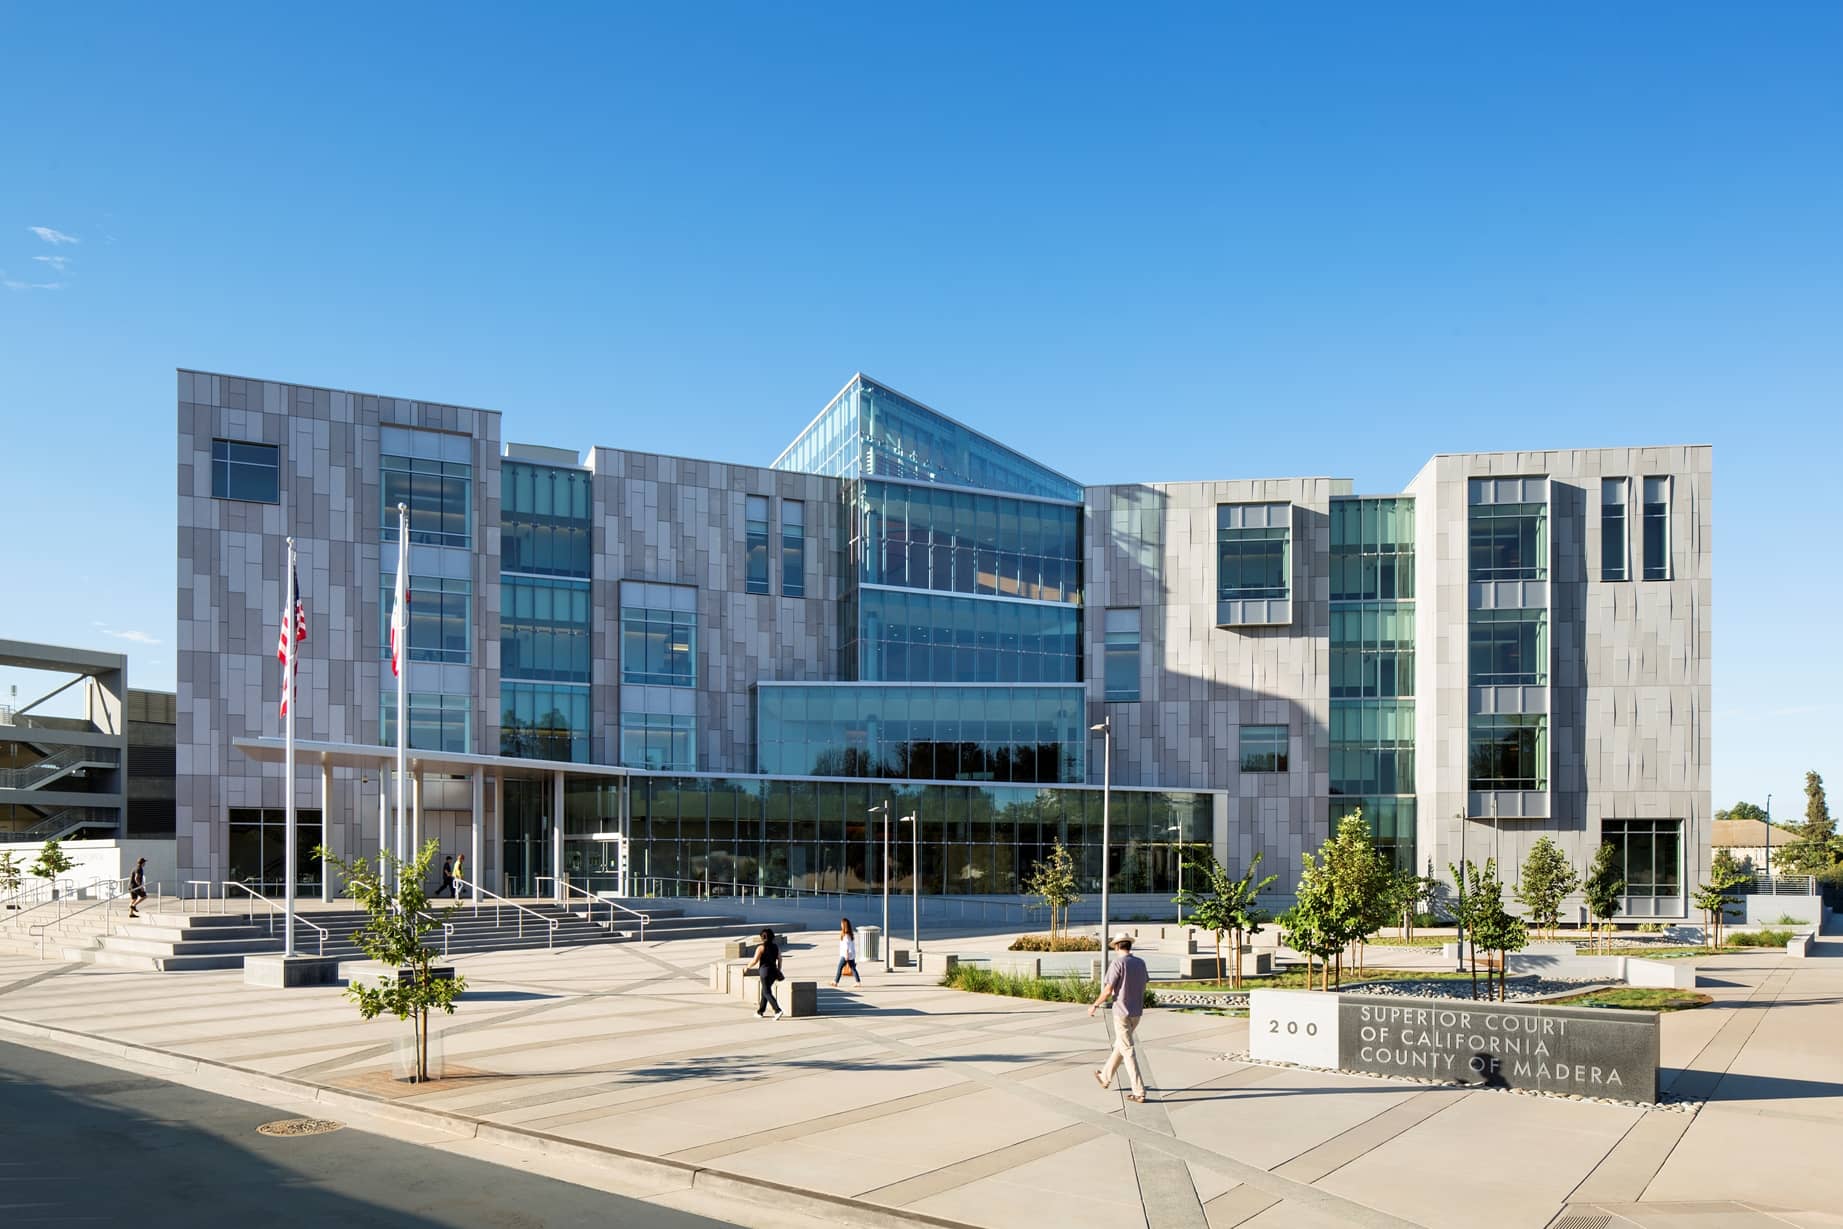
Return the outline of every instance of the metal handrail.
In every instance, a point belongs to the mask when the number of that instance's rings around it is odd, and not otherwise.
[[[639,941],[645,943],[647,916],[644,912],[623,905],[612,899],[598,895],[572,883],[566,877],[560,880],[553,876],[536,876],[534,882],[540,884],[547,881],[559,884],[565,893],[575,893],[588,899],[590,903],[586,919],[593,924],[594,907],[598,904],[606,904],[610,910],[609,930],[613,931],[615,911],[631,915],[639,919]]]
[[[112,885],[126,882],[125,878],[98,877],[86,883],[74,886],[75,881],[67,879],[55,879],[47,881],[35,891],[49,895],[36,903],[6,914],[5,924],[15,925],[28,914],[40,909],[56,907],[60,919],[64,916],[72,902],[83,898],[85,893],[92,893],[105,885]]]
[[[430,910],[418,910],[414,916],[425,919],[442,927],[443,933],[443,943],[442,954],[445,959],[449,956],[450,942],[455,929],[454,923],[446,921]],[[401,911],[399,906],[392,902],[392,908]]]
[[[68,770],[87,765],[112,768],[119,766],[119,754],[115,748],[89,747],[78,746],[46,756],[25,767],[0,770],[0,787],[22,789],[33,788],[33,781],[41,784]]]
[[[222,881],[221,885],[224,890],[224,899],[228,900],[228,890],[234,888],[243,891],[253,899],[268,905],[272,912],[268,915],[269,933],[273,936],[275,914],[283,914],[285,919],[287,911],[283,907],[240,881]],[[330,934],[329,929],[321,926],[301,916],[297,910],[293,920],[316,932],[319,938],[318,954],[324,956],[325,943]]]
[[[113,909],[120,900],[129,894],[120,886],[131,882],[131,876],[112,880],[97,880],[89,886],[98,887],[108,882],[115,889],[107,895],[79,908],[61,914],[55,920],[39,923],[29,929],[30,936],[38,940],[39,959],[44,959],[45,936],[48,931],[61,928],[70,920],[100,906],[106,909],[105,926],[112,926]],[[160,884],[155,882],[150,899],[161,900]]]
[[[756,901],[808,897],[821,901],[837,901],[841,909],[848,900],[879,904],[882,896],[876,892],[849,892],[782,885],[751,884],[738,881],[704,880],[678,877],[640,876],[632,880],[637,887],[649,884],[689,884],[703,889],[692,898],[709,900],[712,887],[737,889],[733,894],[746,903],[752,896]],[[1016,911],[1022,920],[1029,920],[1031,913],[1042,910],[1045,906],[1012,901],[959,897],[948,895],[923,895],[923,902],[958,908],[963,918],[969,910],[977,906],[981,920],[986,918],[988,909],[998,911],[1002,919],[1008,911]],[[641,895],[653,895],[657,893],[645,892]]]
[[[471,891],[497,902],[493,907],[495,911],[495,926],[501,925],[503,909],[509,907],[518,913],[518,937],[523,938],[523,916],[528,915],[549,927],[547,946],[554,950],[555,936],[559,920],[547,916],[457,876],[455,881],[458,886],[465,886]]]

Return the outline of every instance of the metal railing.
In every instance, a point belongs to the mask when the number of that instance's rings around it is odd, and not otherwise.
[[[1813,875],[1776,875],[1772,876],[1755,874],[1748,889],[1748,893],[1757,895],[1794,896],[1807,896],[1817,894],[1817,881]]]
[[[643,911],[636,910],[571,883],[567,878],[560,880],[553,876],[536,876],[535,883],[551,882],[560,886],[565,895],[565,907],[567,908],[568,894],[573,893],[585,897],[589,902],[586,919],[594,924],[594,910],[597,905],[606,905],[610,912],[608,927],[612,933],[617,912],[637,918],[639,922],[639,942],[645,942],[647,917]]]
[[[556,930],[559,924],[558,919],[549,917],[498,894],[485,889],[474,883],[457,877],[455,881],[458,886],[465,886],[472,892],[496,902],[491,906],[495,911],[495,926],[503,925],[503,910],[507,908],[514,910],[518,917],[518,938],[523,938],[524,917],[528,916],[548,927],[547,947],[554,950]],[[477,899],[474,908],[479,908]]]
[[[119,817],[112,813],[103,815],[98,812],[109,812],[112,808],[95,808],[83,806],[72,806],[55,811],[29,828],[0,831],[0,842],[17,843],[37,842],[62,837],[73,831],[90,828],[120,831]]]
[[[830,905],[842,910],[849,904],[880,907],[883,897],[879,891],[854,892],[726,881],[650,876],[635,876],[632,882],[636,896],[706,900],[736,898],[745,904],[749,901],[778,901],[801,907],[812,905]],[[969,918],[1030,921],[1033,913],[1040,912],[1044,906],[1006,900],[924,894],[921,898],[923,912],[956,910],[961,921]],[[891,900],[909,901],[909,893],[892,893]]]
[[[29,931],[30,936],[37,940],[39,959],[45,959],[45,937],[50,931],[63,928],[68,922],[97,908],[104,908],[104,928],[113,928],[113,911],[117,904],[130,896],[126,886],[130,883],[130,876],[112,880],[97,880],[89,886],[101,892],[100,898],[61,912],[57,918],[33,925]],[[160,884],[155,882],[147,898],[156,903],[144,906],[150,909],[164,900]],[[130,909],[136,908],[130,898]]]
[[[274,935],[276,914],[282,915],[285,925],[287,916],[285,908],[243,883],[236,881],[222,881],[223,897],[228,902],[228,891],[234,888],[247,894],[251,899],[265,903],[272,912],[267,915],[270,936]],[[318,954],[324,956],[325,943],[330,934],[329,929],[304,918],[296,911],[293,921],[307,927],[318,935]]]
[[[31,789],[79,766],[116,767],[119,763],[118,752],[112,748],[72,747],[44,757],[27,766],[19,768],[0,769],[0,788]]]
[[[17,896],[24,897],[30,895],[35,902],[5,912],[4,924],[16,927],[23,918],[42,909],[54,909],[60,919],[73,910],[72,906],[88,897],[94,897],[99,893],[114,894],[111,886],[126,883],[126,879],[100,877],[83,883],[68,879],[53,879],[33,889],[25,889]]]

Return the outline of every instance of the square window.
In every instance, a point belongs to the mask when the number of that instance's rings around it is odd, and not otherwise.
[[[279,449],[272,445],[217,439],[212,446],[212,498],[250,502],[279,503]]]
[[[1239,753],[1240,771],[1244,773],[1263,773],[1284,772],[1288,770],[1288,728],[1283,725],[1245,725],[1240,728],[1239,741]]]

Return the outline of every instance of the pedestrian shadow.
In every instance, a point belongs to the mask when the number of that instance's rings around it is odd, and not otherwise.
[[[464,1003],[487,1002],[518,1002],[561,999],[570,995],[511,990],[469,990],[463,991],[458,1000]]]

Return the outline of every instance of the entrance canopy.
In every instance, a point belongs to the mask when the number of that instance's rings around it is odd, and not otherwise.
[[[563,772],[573,777],[598,776],[617,778],[632,775],[632,770],[617,766],[490,755],[439,752],[411,749],[406,753],[409,772],[468,776],[478,767],[501,779],[540,778]],[[295,739],[296,758],[303,763],[378,770],[395,769],[396,749],[392,747]],[[277,737],[233,738],[232,746],[250,758],[262,762],[284,762],[284,741]]]

